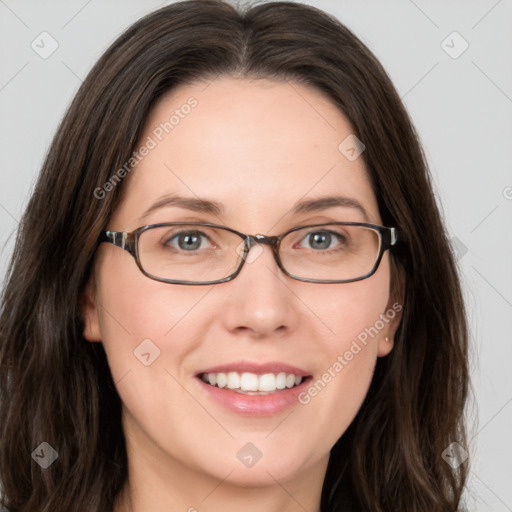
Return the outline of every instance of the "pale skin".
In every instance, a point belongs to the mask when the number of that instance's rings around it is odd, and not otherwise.
[[[269,246],[251,263],[246,264],[236,279],[219,285],[191,286],[161,283],[144,276],[129,253],[110,244],[100,244],[93,273],[82,299],[86,340],[103,343],[116,386],[123,403],[123,420],[129,463],[129,481],[115,511],[144,512],[243,510],[247,512],[319,511],[321,491],[330,450],[354,418],[369,388],[377,358],[389,355],[400,317],[399,313],[306,405],[298,403],[281,413],[257,418],[242,417],[207,398],[200,388],[195,375],[199,369],[243,359],[254,361],[281,361],[305,369],[317,379],[343,355],[360,332],[375,323],[400,297],[390,296],[390,261],[386,251],[376,274],[365,280],[343,284],[314,284],[290,279],[278,268]],[[112,216],[107,229],[126,231],[157,222],[200,221],[225,225],[244,233],[276,235],[298,225],[335,221],[382,223],[362,157],[350,162],[337,148],[353,130],[343,114],[322,93],[303,85],[226,77],[211,82],[183,86],[166,95],[150,113],[141,142],[193,95],[199,104],[139,163],[126,180],[122,202]],[[148,208],[168,193],[220,202],[224,209],[218,216],[173,206],[159,208],[142,218]],[[298,200],[334,195],[354,198],[366,209],[368,220],[355,207],[334,207],[299,215],[289,213]],[[162,352],[150,366],[142,365],[133,352],[142,340],[150,338]],[[248,469],[237,457],[237,452],[250,441],[264,454],[259,462]]]

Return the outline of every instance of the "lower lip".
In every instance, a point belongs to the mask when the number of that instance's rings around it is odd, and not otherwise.
[[[298,396],[309,384],[311,377],[305,378],[299,385],[292,388],[287,388],[265,395],[247,395],[225,388],[220,388],[205,383],[200,377],[196,377],[203,390],[206,392],[209,397],[226,408],[241,415],[250,416],[268,416],[276,414],[298,403]]]

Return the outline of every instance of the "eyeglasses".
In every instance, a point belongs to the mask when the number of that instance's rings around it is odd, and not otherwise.
[[[108,242],[127,251],[134,257],[139,268],[146,277],[165,283],[193,285],[206,285],[230,281],[239,274],[245,262],[251,262],[249,254],[252,247],[255,255],[263,249],[259,244],[269,244],[279,267],[288,277],[302,281],[316,283],[347,283],[368,278],[376,272],[384,252],[397,243],[398,235],[397,228],[364,223],[348,222],[336,222],[295,227],[278,236],[247,235],[227,227],[209,223],[183,223],[171,222],[143,226],[131,232],[103,231],[98,243]]]

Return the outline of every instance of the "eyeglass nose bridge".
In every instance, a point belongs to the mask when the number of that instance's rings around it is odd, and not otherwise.
[[[255,245],[260,244],[265,244],[270,245],[275,253],[279,242],[280,238],[279,236],[270,236],[259,234],[254,235],[247,235],[245,239],[246,252],[248,253],[251,248]]]
[[[248,248],[250,248],[257,243],[262,244],[267,244],[272,246],[276,246],[278,242],[279,238],[278,236],[268,236],[260,234],[256,234],[258,235],[251,236],[247,236],[248,242]]]
[[[282,266],[278,252],[278,248],[279,242],[281,237],[277,236],[270,236],[259,234],[254,235],[246,235],[244,242],[245,246],[245,250],[242,265],[249,256],[249,252],[252,247],[256,245],[261,245],[265,244],[270,245],[274,256],[279,267],[283,267]]]
[[[250,250],[253,246],[266,244],[271,246],[273,257],[278,266],[285,274],[289,275],[287,271],[284,268],[278,252],[279,243],[281,238],[280,236],[270,236],[259,234],[255,235],[246,235],[244,239],[244,254],[240,254],[241,258],[239,266],[237,271],[235,277],[240,273],[245,263],[255,261],[249,256]]]

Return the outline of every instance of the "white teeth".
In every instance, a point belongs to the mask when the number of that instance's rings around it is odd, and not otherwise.
[[[283,372],[282,372],[278,374],[276,378],[276,388],[279,389],[284,389],[286,386],[286,374]]]
[[[259,390],[262,391],[274,391],[276,388],[276,376],[271,373],[267,373],[269,374],[264,374],[259,377]]]
[[[217,381],[216,385],[220,388],[224,388],[227,384],[227,378],[226,374],[222,373],[218,373],[217,376]]]
[[[240,377],[238,373],[234,372],[229,372],[227,375],[227,387],[230,389],[235,389],[240,388]]]
[[[241,374],[234,372],[220,372],[218,373],[201,374],[201,379],[211,385],[221,388],[226,387],[230,389],[251,392],[273,392],[277,390],[281,390],[299,385],[302,381],[303,377],[283,372],[276,374],[272,373],[268,373],[260,375],[249,372],[245,372]]]
[[[246,372],[241,375],[240,382],[240,388],[244,391],[258,391],[259,384],[258,379],[259,381],[258,375],[251,373]]]

